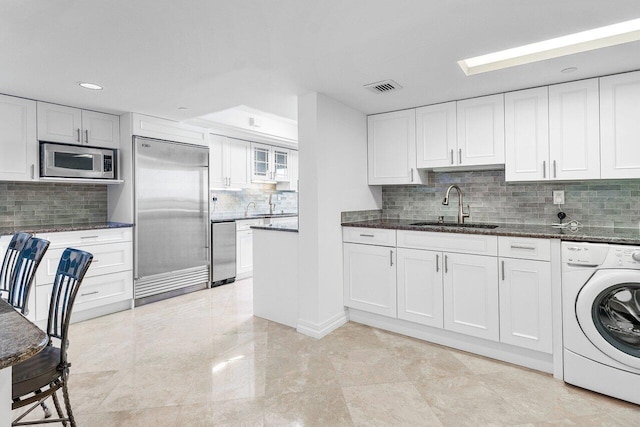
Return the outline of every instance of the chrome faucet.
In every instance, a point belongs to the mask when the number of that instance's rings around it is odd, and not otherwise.
[[[269,198],[268,202],[269,208],[269,214],[272,215],[275,209],[276,205],[275,203],[272,203],[272,194],[269,194]]]
[[[470,208],[468,204],[466,214],[463,210],[463,203],[462,201],[463,197],[462,190],[455,184],[449,186],[446,192],[445,197],[442,203],[444,205],[449,205],[449,198],[451,189],[455,188],[458,193],[458,224],[464,224],[464,219],[470,217]]]
[[[254,202],[252,201],[248,203],[245,209],[244,215],[245,217],[248,216],[248,211],[250,206],[253,205],[253,206],[255,210],[256,206]]]

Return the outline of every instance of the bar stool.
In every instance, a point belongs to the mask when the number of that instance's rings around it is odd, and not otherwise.
[[[10,287],[10,283],[16,264],[18,255],[26,243],[31,237],[30,233],[22,232],[18,232],[13,235],[6,251],[0,271],[0,298],[7,300]]]
[[[36,271],[41,261],[49,246],[50,242],[46,240],[33,237],[31,237],[26,243],[15,259],[15,266],[9,282],[8,297],[7,302],[24,315],[28,315],[28,300]]]
[[[52,396],[59,418],[46,420],[45,422],[60,422],[67,427],[67,420],[72,427],[76,426],[70,403],[68,389],[69,364],[67,360],[68,332],[72,310],[78,290],[93,258],[93,254],[68,247],[63,253],[54,280],[49,309],[47,328],[46,332],[49,336],[49,342],[45,349],[25,361],[13,366],[12,375],[12,396],[13,400],[12,409],[16,409],[33,404],[28,410],[13,421],[12,426],[29,425],[39,423],[32,421],[20,421],[28,414],[50,396]],[[67,416],[64,416],[56,392],[62,389]]]

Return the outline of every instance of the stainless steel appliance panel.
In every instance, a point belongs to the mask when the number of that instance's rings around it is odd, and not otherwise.
[[[116,156],[117,150],[83,146],[77,146],[43,142],[40,146],[41,167],[40,176],[46,177],[81,178],[116,179]]]
[[[231,281],[236,277],[236,226],[235,222],[225,222],[221,223],[211,223],[211,282]]]
[[[162,275],[205,266],[208,272],[209,257],[208,148],[136,137],[134,141],[135,171],[134,175],[135,199],[135,278],[139,280],[158,275]]]

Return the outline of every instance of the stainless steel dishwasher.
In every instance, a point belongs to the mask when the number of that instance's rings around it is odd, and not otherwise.
[[[212,287],[234,282],[236,275],[236,226],[235,221],[227,222],[211,223],[211,277]]]

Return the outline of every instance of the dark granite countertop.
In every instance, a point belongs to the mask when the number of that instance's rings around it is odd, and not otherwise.
[[[46,334],[34,324],[28,320],[12,308],[9,304],[2,300],[0,300],[0,335],[0,370],[14,365],[35,355],[46,346],[48,339]]]
[[[249,214],[248,216],[244,216],[244,214],[233,213],[231,214],[215,215],[211,220],[212,223],[231,222],[242,220],[260,219],[267,218],[295,217],[299,215],[296,213],[285,213],[267,214],[269,213],[261,214]]]
[[[39,233],[56,232],[73,231],[97,229],[122,228],[126,228],[133,227],[133,224],[116,222],[102,222],[98,223],[89,223],[67,224],[45,225],[35,225],[6,227],[0,227],[0,236],[7,235],[12,235],[16,232],[21,231],[32,233]]]
[[[298,233],[298,225],[297,221],[286,224],[273,224],[261,226],[251,226],[251,229],[268,230],[274,231],[293,232]]]
[[[416,226],[411,224],[421,221],[414,219],[410,220],[398,219],[383,219],[341,223],[344,226],[404,230],[457,233],[539,238],[555,238],[567,241],[577,241],[640,245],[640,229],[626,228],[584,227],[575,231],[568,229],[558,229],[543,225],[497,224],[497,228],[491,229],[448,226]]]

